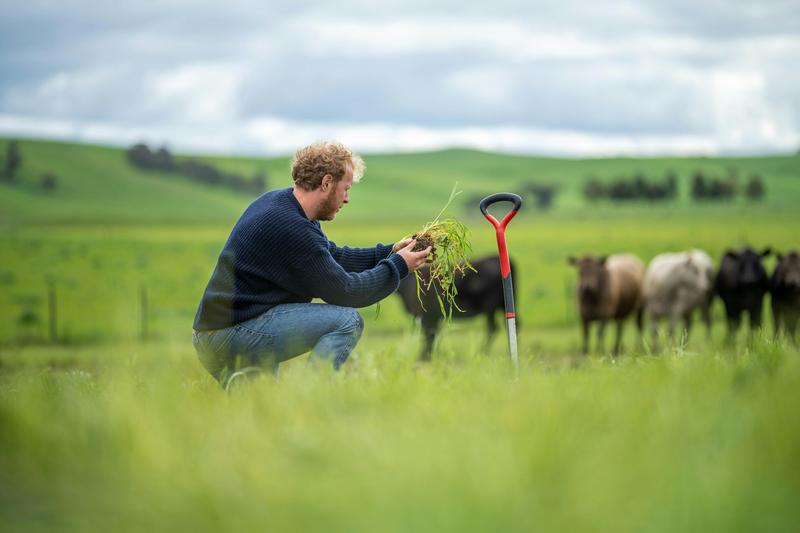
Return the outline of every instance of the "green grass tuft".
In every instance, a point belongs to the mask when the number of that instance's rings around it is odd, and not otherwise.
[[[443,318],[452,318],[453,309],[461,311],[455,301],[458,289],[455,284],[457,276],[463,276],[467,270],[475,271],[469,261],[472,251],[469,239],[469,229],[464,223],[454,218],[440,219],[456,197],[461,193],[456,182],[446,204],[435,218],[414,235],[417,240],[416,249],[432,248],[432,257],[428,278],[423,280],[418,270],[415,274],[417,287],[417,295],[420,305],[422,305],[422,292],[434,290]]]

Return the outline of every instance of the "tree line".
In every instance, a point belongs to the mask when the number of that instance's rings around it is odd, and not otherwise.
[[[661,179],[648,179],[642,172],[630,177],[620,177],[610,181],[604,181],[597,177],[588,177],[583,188],[583,194],[586,199],[593,202],[602,199],[608,199],[614,201],[631,201],[644,200],[654,202],[670,200],[676,198],[678,193],[678,176],[673,172],[669,172]],[[739,193],[738,178],[735,169],[730,169],[725,177],[706,176],[701,170],[694,173],[690,181],[690,195],[694,201],[714,200],[731,200]],[[757,174],[751,174],[741,192],[751,201],[761,200],[766,193],[766,189],[763,178]]]
[[[730,172],[725,178],[719,178],[706,176],[701,172],[697,172],[692,176],[691,189],[691,195],[694,200],[725,200],[734,198],[739,191],[737,175],[735,172]],[[752,174],[747,180],[743,192],[748,199],[755,201],[762,199],[766,191],[763,179],[757,174]]]
[[[582,191],[584,198],[591,202],[602,200],[610,200],[614,202],[632,202],[636,201],[661,202],[675,199],[679,193],[679,177],[674,171],[668,171],[660,178],[649,178],[643,172],[638,172],[631,176],[624,176],[609,180],[604,180],[596,176],[589,176],[584,183]],[[751,201],[759,201],[765,196],[766,188],[763,178],[755,172],[748,177],[743,187],[739,187],[738,174],[736,168],[729,168],[723,177],[706,175],[701,171],[696,171],[689,179],[691,198],[696,201],[723,201],[732,199],[738,194],[742,194]],[[540,210],[546,210],[552,207],[558,193],[558,185],[534,181],[527,181],[518,185],[514,190],[523,197],[529,205]],[[469,194],[462,200],[466,215],[476,215],[476,206],[489,192],[483,194]]]
[[[136,168],[146,171],[157,171],[181,175],[202,184],[228,187],[236,191],[251,194],[264,192],[268,187],[268,180],[267,175],[263,170],[248,178],[236,173],[225,172],[206,162],[194,159],[184,158],[176,159],[164,146],[153,151],[145,143],[140,143],[133,146],[126,151],[126,156],[129,163]]]
[[[546,183],[534,181],[528,181],[520,184],[511,191],[521,196],[529,206],[539,210],[545,211],[553,207],[558,191],[558,186],[551,183]],[[482,193],[467,194],[462,203],[463,209],[467,216],[476,217],[480,215],[478,207],[482,199],[492,193],[488,190]]]
[[[609,199],[615,201],[633,201],[637,200],[662,201],[676,198],[678,190],[677,176],[670,172],[661,179],[648,179],[643,173],[638,173],[631,177],[621,177],[609,182],[605,182],[596,177],[590,177],[584,185],[583,192],[586,199],[593,201],[600,199]]]
[[[19,144],[16,140],[10,140],[6,145],[0,173],[0,181],[9,184],[21,183],[20,171],[23,160],[22,153]],[[35,183],[38,187],[47,192],[55,191],[58,187],[59,181],[58,175],[51,171],[46,171],[39,176]]]

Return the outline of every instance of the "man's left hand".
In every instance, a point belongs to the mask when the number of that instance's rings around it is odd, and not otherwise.
[[[399,241],[393,245],[392,249],[392,253],[396,253],[399,250],[405,247],[413,240],[410,236],[405,236],[407,237],[404,237]]]

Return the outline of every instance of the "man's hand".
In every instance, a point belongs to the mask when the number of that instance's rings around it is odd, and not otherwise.
[[[396,253],[402,257],[406,263],[409,273],[414,272],[426,263],[426,259],[431,250],[431,246],[425,249],[417,252],[412,251],[417,241],[412,239],[403,247],[399,249]]]
[[[404,237],[399,241],[393,245],[392,249],[392,253],[396,253],[397,252],[401,249],[405,247],[413,240],[410,236],[405,236],[407,237]]]

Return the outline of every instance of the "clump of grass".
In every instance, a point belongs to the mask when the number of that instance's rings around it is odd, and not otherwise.
[[[462,312],[455,302],[457,291],[455,283],[457,274],[463,276],[467,269],[475,271],[467,259],[471,252],[471,246],[469,240],[469,231],[466,225],[453,218],[441,218],[452,202],[462,192],[457,190],[457,182],[446,204],[434,219],[411,237],[417,241],[413,251],[419,251],[431,246],[431,256],[430,275],[424,280],[419,271],[415,271],[418,299],[423,309],[422,292],[431,290],[434,284],[441,290],[434,289],[443,317],[451,319],[454,308]]]

